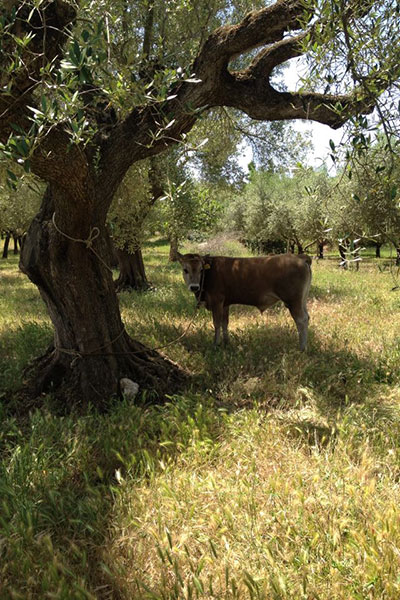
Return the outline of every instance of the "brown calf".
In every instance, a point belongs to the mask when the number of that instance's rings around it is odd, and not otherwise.
[[[199,304],[205,305],[212,313],[215,332],[215,344],[220,344],[220,330],[222,326],[223,341],[228,342],[229,305],[238,304],[255,306],[262,312],[280,300],[287,306],[297,326],[301,351],[306,349],[309,317],[306,306],[311,280],[311,257],[303,255],[284,254],[250,258],[236,258],[217,256],[213,257],[196,254],[188,254],[182,255],[178,253],[178,259],[182,266],[184,280],[189,290],[196,294]]]

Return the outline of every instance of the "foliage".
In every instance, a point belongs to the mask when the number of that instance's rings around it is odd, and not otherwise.
[[[78,17],[74,13],[76,7],[71,3],[62,8],[70,12],[71,27],[68,34],[57,32],[55,50],[68,38],[62,59],[45,61],[34,90],[28,128],[15,123],[13,132],[2,148],[7,157],[16,159],[29,170],[32,155],[43,137],[61,121],[73,144],[86,144],[93,139],[99,141],[99,128],[105,133],[118,116],[124,116],[135,107],[149,104],[158,107],[173,94],[174,88],[184,81],[195,81],[190,70],[197,53],[211,31],[233,20],[240,20],[250,10],[261,8],[265,3],[242,0],[228,3],[218,0],[200,4],[184,0],[169,2],[167,6],[157,0],[141,0],[128,8],[123,1],[96,0],[82,3]],[[309,61],[310,71],[304,78],[304,91],[316,86],[322,90],[343,94],[355,83],[360,86],[360,91],[376,98],[396,81],[398,74],[398,30],[392,26],[398,16],[398,3],[392,0],[382,3],[368,3],[368,7],[346,11],[340,0],[309,3],[308,10],[314,12],[315,26],[307,29],[307,22],[310,16],[305,9],[303,20],[306,33],[298,39]],[[5,8],[14,8],[8,13],[4,10],[1,25],[3,41],[2,50],[5,59],[2,71],[7,94],[18,88],[27,65],[33,65],[35,53],[39,51],[35,38],[27,26],[43,20],[44,2],[21,7],[12,3]],[[240,126],[253,141],[262,165],[271,167],[271,143],[277,155],[283,153],[274,144],[274,139],[282,139],[283,122],[266,125],[245,122]],[[385,100],[392,108],[388,92],[382,99],[379,115],[393,113],[384,105]],[[248,55],[236,57],[235,69],[248,66]],[[14,26],[19,22],[19,35],[15,37]],[[294,145],[281,143],[284,151]],[[266,143],[260,141],[268,131]]]
[[[352,192],[352,203],[358,207],[360,219],[359,228],[364,233],[363,237],[374,237],[382,242],[391,241],[395,247],[399,247],[400,237],[400,214],[399,195],[398,191],[400,186],[400,149],[399,142],[392,139],[388,144],[386,138],[381,136],[367,151],[359,156],[350,172],[350,181],[347,187]]]
[[[268,251],[265,247],[266,241],[271,246],[272,242],[283,241],[287,247],[296,244],[302,251],[309,243],[326,240],[328,236],[330,219],[329,204],[332,182],[325,171],[313,171],[313,169],[305,169],[299,166],[291,176],[263,171],[252,170],[249,183],[245,187],[242,194],[238,194],[232,206],[228,208],[227,221],[234,223],[234,228],[241,232],[242,236],[254,246],[260,248],[262,252]]]
[[[26,232],[29,225],[39,206],[41,194],[43,193],[43,187],[39,181],[32,177],[26,178],[22,177],[17,179],[11,188],[6,183],[6,175],[3,171],[4,176],[0,182],[0,231],[11,231],[21,235]]]
[[[113,241],[118,248],[123,248],[133,254],[142,244],[147,232],[146,227],[146,222],[148,218],[152,203],[151,191],[148,176],[149,166],[148,161],[143,161],[131,167],[117,191],[110,209],[108,216],[108,223]]]

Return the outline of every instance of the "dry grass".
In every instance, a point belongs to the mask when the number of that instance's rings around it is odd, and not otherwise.
[[[400,443],[400,297],[389,271],[380,272],[375,263],[363,264],[359,272],[341,272],[334,261],[315,263],[310,303],[311,324],[309,352],[300,355],[294,325],[285,308],[270,310],[264,319],[251,309],[236,307],[231,317],[232,344],[216,351],[212,346],[211,315],[202,309],[186,337],[167,351],[169,356],[194,372],[189,388],[162,407],[115,403],[107,416],[58,417],[49,406],[21,426],[4,408],[0,437],[2,456],[0,477],[2,546],[0,598],[117,598],[133,600],[245,599],[396,600],[400,595]],[[146,294],[121,294],[121,307],[128,330],[150,345],[161,345],[180,335],[195,311],[176,266],[166,262],[167,248],[158,242],[147,247],[146,264],[154,289]],[[2,289],[0,335],[2,343],[0,372],[4,398],[12,394],[22,365],[46,344],[51,332],[36,290],[18,275],[13,259],[1,268],[15,283]]]

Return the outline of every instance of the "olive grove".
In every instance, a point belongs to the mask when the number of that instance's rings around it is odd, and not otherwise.
[[[123,326],[110,267],[110,248],[107,218],[113,200],[131,166],[184,142],[198,119],[215,107],[229,107],[259,121],[315,120],[335,128],[378,107],[378,115],[384,116],[379,98],[388,98],[399,76],[398,2],[281,0],[251,4],[259,8],[249,13],[246,1],[198,3],[187,0],[123,2],[59,0],[5,0],[0,11],[1,44],[0,141],[3,154],[47,183],[40,209],[29,227],[19,265],[41,292],[54,327],[54,343],[35,365],[35,393],[51,388],[70,402],[92,402],[99,405],[119,390],[119,380],[126,376],[159,393],[173,390],[186,376],[179,367],[130,337]],[[296,93],[273,85],[274,71],[292,58],[306,56],[311,77]],[[10,166],[10,180],[16,177]]]

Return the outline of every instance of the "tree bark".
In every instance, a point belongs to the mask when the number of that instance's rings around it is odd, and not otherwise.
[[[3,259],[7,259],[8,257],[8,251],[11,234],[7,232],[5,236],[5,239],[4,244],[2,257]]]
[[[169,262],[175,262],[177,261],[178,251],[178,240],[176,236],[172,236],[170,239]]]
[[[382,244],[380,243],[376,243],[375,246],[375,257],[377,258],[381,258],[381,248]]]
[[[19,254],[18,245],[18,236],[15,234],[13,234],[14,250],[13,252],[15,256]]]
[[[320,259],[324,259],[324,245],[323,241],[318,241],[318,258]]]
[[[150,286],[145,271],[141,249],[139,247],[133,254],[124,248],[125,249],[116,249],[120,273],[118,278],[115,282],[115,287],[117,292],[132,289],[140,291],[147,290]]]
[[[110,246],[106,227],[101,227],[101,234],[93,242],[91,246],[79,241],[79,236],[64,232],[54,217],[54,200],[49,186],[45,195],[41,210],[33,221],[25,240],[21,254],[20,267],[38,287],[41,295],[47,306],[55,331],[53,343],[46,354],[38,359],[31,371],[30,384],[32,394],[36,395],[49,390],[57,390],[57,396],[64,401],[83,404],[92,403],[99,407],[105,406],[111,396],[119,393],[119,380],[126,376],[159,395],[173,392],[185,378],[185,374],[175,365],[128,336],[122,322],[111,271],[108,266]]]

